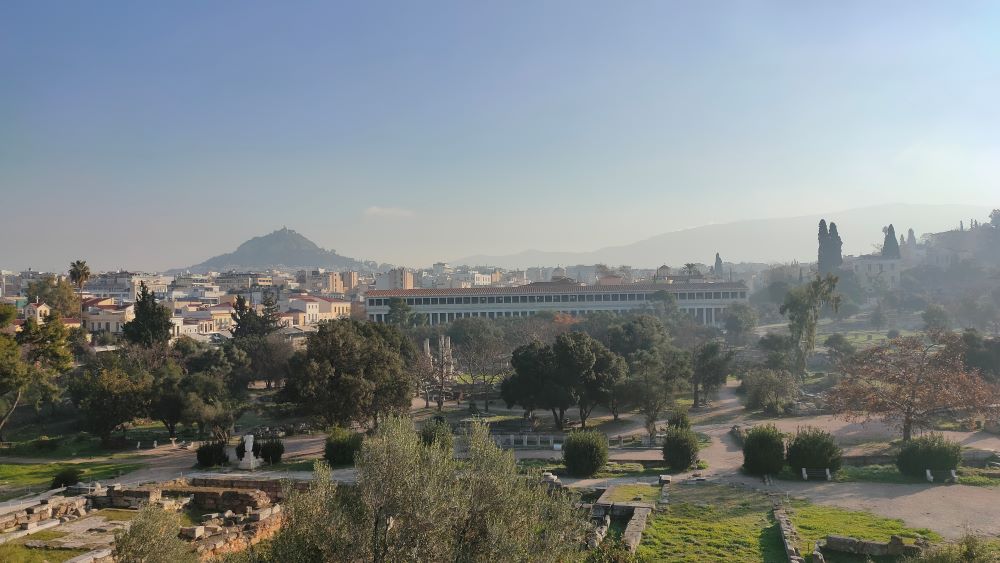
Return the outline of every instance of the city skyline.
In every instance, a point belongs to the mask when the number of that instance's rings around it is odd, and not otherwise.
[[[1000,160],[995,135],[1000,40],[994,34],[1000,9],[991,5],[942,6],[929,3],[843,4],[829,8],[784,3],[720,7],[646,3],[615,6],[592,3],[379,5],[300,3],[293,9],[260,3],[175,3],[138,10],[124,2],[93,5],[9,4],[0,9],[0,68],[7,83],[0,96],[0,190],[14,212],[6,219],[11,235],[0,240],[2,267],[62,268],[71,259],[84,258],[99,268],[163,269],[191,265],[285,224],[345,256],[416,266],[465,256],[512,254],[531,248],[586,252],[695,226],[769,217],[791,217],[894,202],[930,204],[963,203],[988,209]]]

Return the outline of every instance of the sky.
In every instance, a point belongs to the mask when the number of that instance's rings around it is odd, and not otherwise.
[[[64,269],[72,259],[86,258],[93,268],[163,269],[195,264],[284,225],[346,256],[414,266],[476,254],[503,254],[529,249],[580,251],[627,243],[677,229],[744,219],[803,215],[893,202],[995,206],[1000,202],[1000,3],[993,2],[515,1],[440,2],[70,1],[8,0],[0,6],[0,269]]]

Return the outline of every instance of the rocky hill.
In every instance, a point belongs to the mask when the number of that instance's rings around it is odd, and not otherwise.
[[[351,269],[359,269],[364,266],[360,261],[339,255],[335,251],[322,248],[294,230],[283,228],[263,236],[255,237],[243,243],[233,252],[213,257],[199,264],[186,268],[178,269],[194,272],[241,270],[263,270],[273,268],[297,269],[302,268]]]

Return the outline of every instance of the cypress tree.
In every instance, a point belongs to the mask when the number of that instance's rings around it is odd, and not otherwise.
[[[723,263],[719,253],[717,252],[715,256],[714,273],[717,277],[722,275],[723,269]]]
[[[885,237],[882,252],[882,257],[892,259],[897,259],[901,257],[899,245],[895,235],[894,225],[890,224],[885,231]]]
[[[824,273],[832,273],[839,269],[843,262],[842,253],[842,249],[843,243],[838,230],[836,223],[831,222],[829,226],[829,232],[828,261],[829,269]]]
[[[818,259],[817,266],[820,273],[823,274],[828,272],[829,241],[830,236],[825,219],[821,219],[819,223],[818,240]]]
[[[913,246],[917,245],[916,244],[916,240],[914,231],[912,228],[908,229],[907,240],[907,244]]]

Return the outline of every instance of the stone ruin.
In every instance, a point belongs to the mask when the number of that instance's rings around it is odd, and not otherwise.
[[[179,527],[178,536],[192,544],[192,548],[202,560],[208,560],[226,553],[241,551],[273,535],[281,527],[283,512],[278,500],[283,500],[285,492],[280,479],[241,479],[222,476],[209,476],[129,487],[117,484],[106,487],[72,487],[67,490],[72,496],[56,496],[9,506],[0,515],[0,543],[24,537],[41,530],[57,528],[65,533],[58,538],[45,540],[23,540],[26,548],[88,549],[84,555],[70,559],[67,563],[110,563],[114,531],[127,528],[129,522],[115,519],[116,514],[105,517],[99,511],[103,509],[136,510],[147,505],[155,505],[165,510],[178,511],[193,508],[204,512],[198,525]],[[308,481],[291,482],[291,488],[301,490],[308,487]]]

